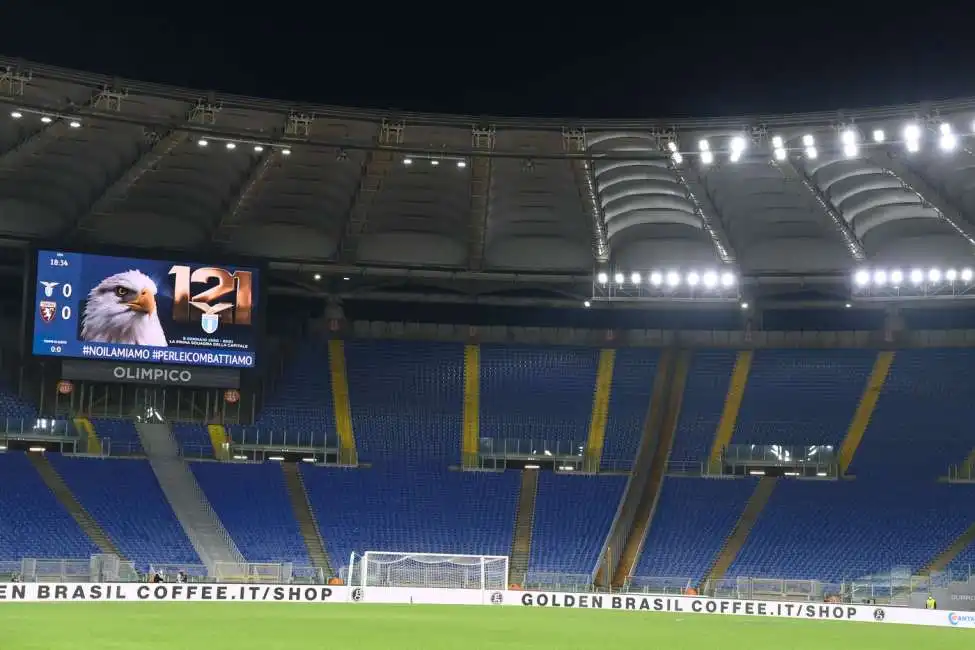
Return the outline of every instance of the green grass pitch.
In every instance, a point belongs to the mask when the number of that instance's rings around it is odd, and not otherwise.
[[[858,650],[958,650],[969,646],[975,635],[971,630],[863,623],[807,621],[785,619],[649,613],[600,610],[572,610],[512,607],[342,604],[120,603],[8,603],[0,605],[0,649],[5,650],[173,650],[224,650],[322,648],[369,650],[575,650],[600,648],[687,650],[752,650],[768,648],[795,650],[823,650],[831,647]]]

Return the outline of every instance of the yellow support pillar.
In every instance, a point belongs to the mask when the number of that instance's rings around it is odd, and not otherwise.
[[[73,421],[75,426],[84,436],[86,440],[86,452],[89,454],[98,454],[102,453],[101,444],[93,424],[87,417],[76,417]]]
[[[354,434],[348,386],[344,340],[329,340],[329,359],[331,378],[332,393],[337,432],[339,440],[341,464],[354,466],[358,464],[357,449]]]
[[[968,480],[975,479],[975,449],[973,449],[964,462],[962,468],[961,478],[970,479]]]
[[[478,466],[479,444],[480,437],[479,430],[480,370],[480,346],[476,344],[465,345],[464,368],[464,395],[463,412],[462,451],[462,466],[469,468]]]
[[[595,383],[590,425],[585,450],[586,465],[585,470],[591,472],[597,472],[600,467],[604,445],[615,360],[616,349],[602,349],[599,358]]]
[[[753,351],[747,350],[738,353],[731,377],[721,417],[717,428],[709,457],[709,469],[716,474],[720,471],[721,455],[730,442],[733,435],[751,367],[753,356]]]
[[[208,424],[207,428],[213,449],[214,458],[218,460],[229,460],[230,456],[230,437],[223,425],[217,424]]]
[[[839,470],[841,475],[846,473],[862,440],[894,360],[894,351],[883,351],[878,354],[858,405],[839,450]]]

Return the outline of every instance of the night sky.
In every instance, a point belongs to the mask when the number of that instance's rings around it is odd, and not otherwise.
[[[4,55],[149,81],[286,100],[424,111],[510,115],[626,118],[723,115],[841,109],[975,95],[975,35],[964,3],[913,3],[831,2],[751,4],[720,3],[722,10],[709,10],[704,2],[564,4],[532,7],[528,4],[450,3],[442,11],[414,8],[409,3],[367,4],[283,2],[233,3],[176,1],[119,3],[6,0],[0,13],[4,26],[0,49]],[[615,8],[600,15],[599,6]]]

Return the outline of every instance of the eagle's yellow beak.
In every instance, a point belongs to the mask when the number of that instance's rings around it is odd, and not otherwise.
[[[148,314],[152,314],[156,309],[156,303],[154,295],[144,288],[134,301],[127,303],[127,306],[134,311]]]

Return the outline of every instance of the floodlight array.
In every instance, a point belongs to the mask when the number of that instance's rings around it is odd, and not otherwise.
[[[859,297],[939,297],[975,295],[975,270],[970,267],[930,267],[914,266],[906,268],[863,268],[855,270],[852,277],[853,292]]]
[[[739,279],[736,272],[728,268],[718,269],[714,268],[700,269],[661,268],[642,270],[598,270],[594,277],[593,288],[593,299],[600,300],[614,299],[701,300],[738,300],[740,296]]]

